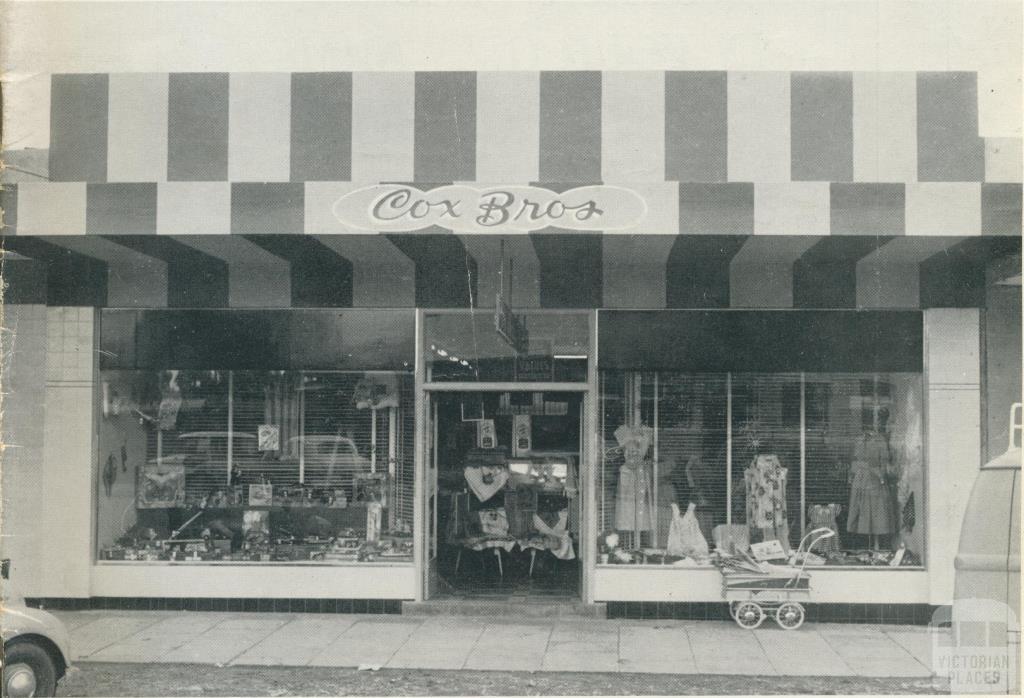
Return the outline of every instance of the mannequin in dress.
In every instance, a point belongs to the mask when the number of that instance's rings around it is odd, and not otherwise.
[[[615,437],[623,452],[624,462],[620,468],[615,501],[615,529],[628,534],[625,547],[639,547],[641,533],[652,530],[652,511],[651,462],[645,458],[653,442],[653,429],[643,425],[632,426],[622,425],[615,432]]]
[[[876,420],[878,425],[865,430],[855,443],[851,465],[851,486],[847,522],[847,532],[868,536],[871,549],[879,549],[879,536],[889,536],[893,534],[893,497],[887,482],[892,470],[892,461],[887,437],[884,432],[888,416],[888,412],[881,412]]]

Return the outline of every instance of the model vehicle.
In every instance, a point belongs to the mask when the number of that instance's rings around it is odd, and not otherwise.
[[[0,609],[0,627],[3,643],[2,672],[3,680],[3,695],[12,698],[30,698],[34,696],[55,696],[57,683],[63,678],[70,665],[69,635],[59,619],[44,611],[27,607],[22,599],[6,581],[9,577],[10,561],[6,559],[2,561],[3,593],[3,603]]]

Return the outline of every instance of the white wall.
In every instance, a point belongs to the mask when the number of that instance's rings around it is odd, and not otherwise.
[[[973,483],[981,464],[980,322],[979,309],[933,309],[924,311],[926,400],[926,430],[927,526],[926,530],[927,548],[926,564],[930,573],[930,604],[950,604],[953,598],[954,566],[962,520]]]
[[[11,351],[4,364],[3,555],[12,558],[12,583],[24,596],[84,597],[88,595],[93,531],[92,521],[94,444],[93,439],[94,312],[92,308],[68,308],[29,305],[5,307],[5,327],[12,331],[5,336],[5,352]]]
[[[46,306],[41,305],[8,305],[3,307],[2,364],[0,368],[0,388],[2,392],[2,454],[0,460],[2,503],[2,517],[0,521],[0,555],[11,560],[11,585],[20,592],[39,588],[43,572],[39,552],[42,547],[37,518],[39,503],[43,501],[43,440],[44,406],[41,397],[45,390]]]

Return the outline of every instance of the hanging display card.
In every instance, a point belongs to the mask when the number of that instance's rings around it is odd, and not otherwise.
[[[497,446],[495,424],[493,419],[484,419],[477,422],[477,444],[479,448],[492,449]]]
[[[532,449],[532,430],[531,417],[528,415],[520,415],[518,414],[513,416],[513,456],[524,456],[529,454]]]

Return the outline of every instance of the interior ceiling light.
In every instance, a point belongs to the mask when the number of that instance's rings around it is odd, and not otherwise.
[[[437,349],[437,351],[438,355],[442,357],[446,357],[448,356],[448,352],[446,350],[442,349]]]

